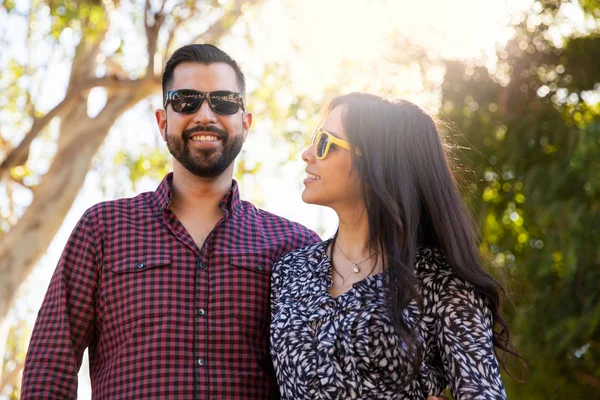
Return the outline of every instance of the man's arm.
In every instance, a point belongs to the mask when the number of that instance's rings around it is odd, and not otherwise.
[[[100,259],[100,245],[96,237],[89,209],[77,224],[66,245],[50,283],[35,324],[26,359],[21,390],[21,399],[75,399],[77,395],[77,374],[80,367],[83,353],[90,341],[93,331],[94,312],[97,295]]]

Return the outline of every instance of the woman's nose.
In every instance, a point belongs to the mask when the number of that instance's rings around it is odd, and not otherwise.
[[[311,145],[303,152],[301,157],[304,162],[308,163],[312,161],[314,154],[314,148],[313,150],[314,145]]]

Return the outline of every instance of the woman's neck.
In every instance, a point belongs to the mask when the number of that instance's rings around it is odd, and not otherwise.
[[[331,243],[328,249],[328,254],[331,261],[331,271],[332,285],[328,291],[334,298],[349,290],[357,282],[381,271],[378,259],[368,246],[369,234],[367,213],[365,207],[357,207],[344,213],[336,209],[339,219],[339,227],[335,238]]]
[[[339,226],[337,236],[335,242],[336,246],[339,246],[346,257],[355,262],[359,261],[370,255],[370,249],[368,248],[369,232],[367,212],[363,206],[342,212],[336,211],[339,219]]]

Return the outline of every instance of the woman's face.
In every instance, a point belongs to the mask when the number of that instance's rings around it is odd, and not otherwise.
[[[302,194],[303,202],[327,206],[335,209],[362,205],[362,196],[360,190],[360,181],[357,171],[352,169],[350,151],[332,143],[325,159],[319,160],[315,155],[315,143],[303,152],[302,158],[307,164],[306,171],[308,176],[304,181],[305,188]],[[345,110],[345,106],[338,106],[329,113],[321,129],[344,141],[348,140],[342,121],[342,114]]]

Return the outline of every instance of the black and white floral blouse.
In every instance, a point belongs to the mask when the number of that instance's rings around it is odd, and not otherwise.
[[[449,385],[455,399],[506,399],[492,343],[492,316],[482,299],[475,295],[473,286],[454,274],[439,251],[431,248],[420,248],[416,258],[415,274],[421,284],[420,291],[424,300],[422,311],[415,301],[405,309],[405,320],[415,325],[422,313],[422,317],[416,327],[423,355],[417,379],[403,383],[411,364],[393,329],[383,294],[383,273],[371,276],[353,285],[352,289],[334,298],[327,291],[332,284],[330,259],[325,252],[330,240],[285,254],[273,267],[271,301],[271,354],[283,399],[408,399],[423,400],[429,395],[438,395]]]

